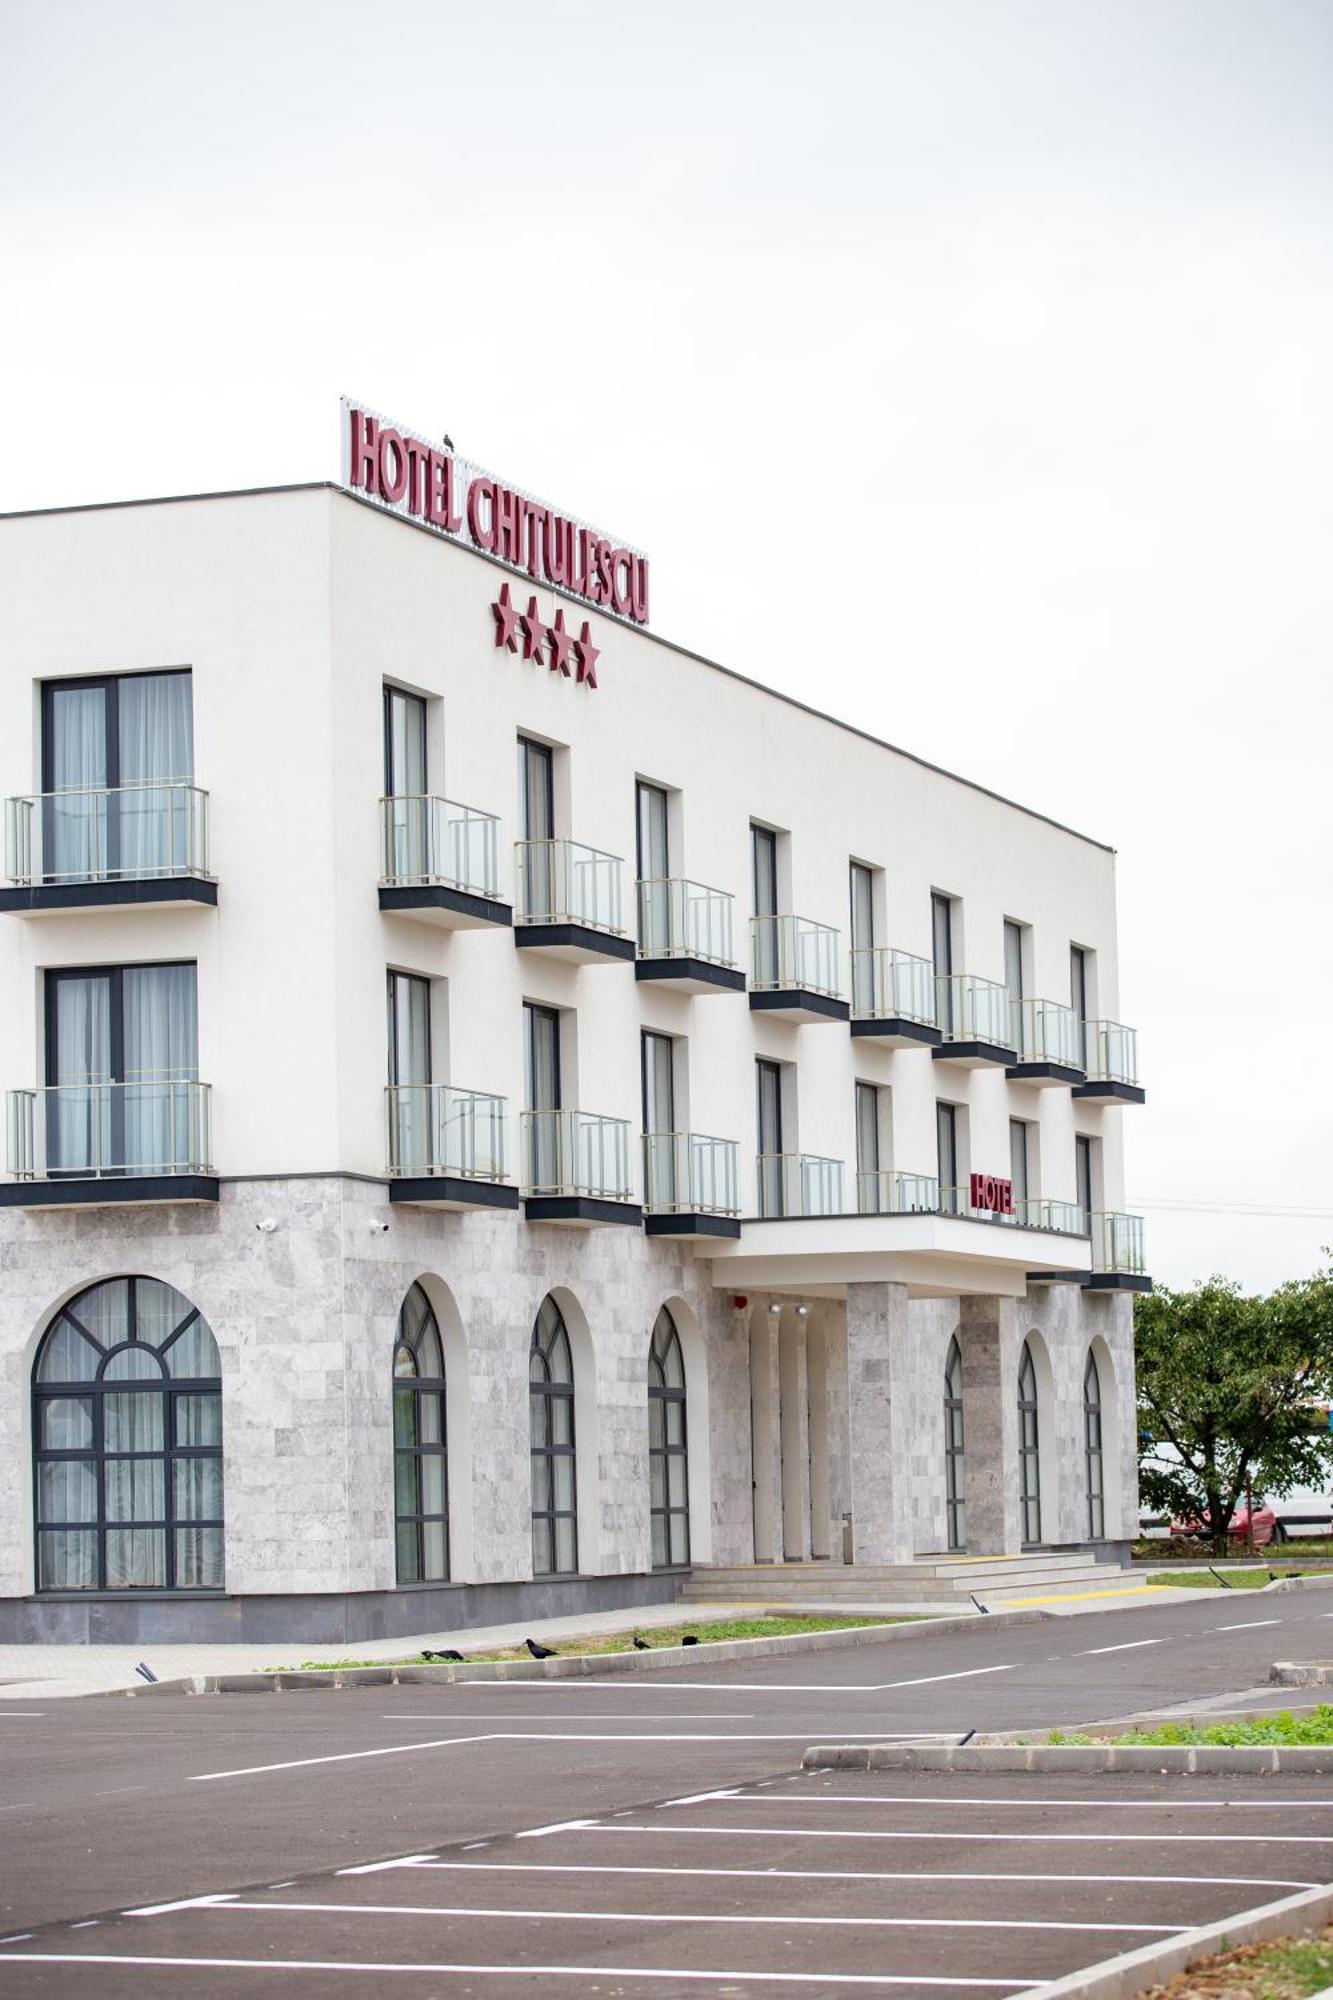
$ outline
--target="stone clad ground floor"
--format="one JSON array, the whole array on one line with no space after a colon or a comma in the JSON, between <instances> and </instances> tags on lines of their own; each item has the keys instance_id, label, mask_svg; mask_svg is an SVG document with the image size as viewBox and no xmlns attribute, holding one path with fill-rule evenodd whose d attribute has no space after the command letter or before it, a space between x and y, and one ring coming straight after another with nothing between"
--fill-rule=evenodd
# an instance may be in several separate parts
<instances>
[{"instance_id":1,"label":"stone clad ground floor","mask_svg":"<svg viewBox=\"0 0 1333 2000\"><path fill-rule=\"evenodd\" d=\"M1063 1284L1030 1287L1026 1297L909 1298L903 1285L849 1281L842 1297L723 1292L689 1245L644 1238L637 1230L536 1227L511 1214L456 1214L389 1204L382 1183L333 1176L224 1184L219 1204L4 1213L0 1231L0 1640L361 1639L658 1602L672 1589L686 1523L692 1565L805 1560L895 1565L959 1545L976 1554L1016 1552L1026 1543L1118 1553L1135 1533L1137 1504L1131 1300ZM39 1589L36 1544L41 1519L35 1436L58 1316L97 1285L132 1276L172 1289L203 1322L193 1351L216 1350L213 1408L220 1408L220 1564L207 1589ZM443 1356L441 1536L449 1577L402 1583L404 1487L396 1467L394 1392L408 1296L426 1301ZM85 1458L47 1475L93 1519L186 1521L201 1468L143 1463L138 1497L118 1502L127 1468ZM534 1514L540 1421L558 1438L577 1572L534 1576ZM674 1464L650 1448L650 1346L678 1342ZM533 1334L538 1321L568 1348L553 1404L534 1396ZM684 1519L663 1543L668 1476ZM53 1394L93 1406L78 1380L60 1379ZM150 1363L123 1351L97 1365L112 1372ZM658 1547L678 1557L672 1572L653 1568L655 1505Z\"/></svg>"}]
</instances>

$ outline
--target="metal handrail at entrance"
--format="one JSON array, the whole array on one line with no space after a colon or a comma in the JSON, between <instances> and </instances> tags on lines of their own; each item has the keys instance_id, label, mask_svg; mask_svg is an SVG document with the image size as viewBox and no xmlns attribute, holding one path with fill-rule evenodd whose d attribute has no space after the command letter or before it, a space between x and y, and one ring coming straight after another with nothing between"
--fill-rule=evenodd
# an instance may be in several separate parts
<instances>
[{"instance_id":1,"label":"metal handrail at entrance","mask_svg":"<svg viewBox=\"0 0 1333 2000\"><path fill-rule=\"evenodd\" d=\"M71 788L5 800L5 868L9 883L24 886L208 877L208 793L187 780L166 780L108 788Z\"/></svg>"},{"instance_id":2,"label":"metal handrail at entrance","mask_svg":"<svg viewBox=\"0 0 1333 2000\"><path fill-rule=\"evenodd\" d=\"M843 1164L841 1160L803 1154L760 1154L756 1160L757 1176L758 1214L761 1219L824 1217L842 1214L842 1186Z\"/></svg>"},{"instance_id":3,"label":"metal handrail at entrance","mask_svg":"<svg viewBox=\"0 0 1333 2000\"><path fill-rule=\"evenodd\" d=\"M399 794L381 798L381 883L387 887L418 887L438 885L489 898L498 895L498 818L439 796Z\"/></svg>"},{"instance_id":4,"label":"metal handrail at entrance","mask_svg":"<svg viewBox=\"0 0 1333 2000\"><path fill-rule=\"evenodd\" d=\"M841 998L839 971L839 934L836 929L793 914L757 915L751 918L752 948L751 986L755 992L798 989Z\"/></svg>"},{"instance_id":5,"label":"metal handrail at entrance","mask_svg":"<svg viewBox=\"0 0 1333 2000\"><path fill-rule=\"evenodd\" d=\"M515 844L516 870L516 921L543 924L571 923L622 936L622 859L569 839L522 840Z\"/></svg>"},{"instance_id":6,"label":"metal handrail at entrance","mask_svg":"<svg viewBox=\"0 0 1333 2000\"><path fill-rule=\"evenodd\" d=\"M856 948L851 951L852 1013L858 1019L903 1019L925 1026L936 1026L935 975L931 961L891 947Z\"/></svg>"},{"instance_id":7,"label":"metal handrail at entrance","mask_svg":"<svg viewBox=\"0 0 1333 2000\"><path fill-rule=\"evenodd\" d=\"M858 1213L865 1215L911 1214L934 1214L939 1209L939 1185L937 1177L893 1170L867 1170L856 1173Z\"/></svg>"},{"instance_id":8,"label":"metal handrail at entrance","mask_svg":"<svg viewBox=\"0 0 1333 2000\"><path fill-rule=\"evenodd\" d=\"M117 1177L147 1178L194 1174L211 1175L211 1086L179 1073L161 1073L123 1082L89 1081L7 1092L7 1169L11 1178L25 1181Z\"/></svg>"},{"instance_id":9,"label":"metal handrail at entrance","mask_svg":"<svg viewBox=\"0 0 1333 2000\"><path fill-rule=\"evenodd\" d=\"M506 1102L503 1097L439 1084L392 1084L385 1089L387 1173L391 1176L445 1176L499 1182L506 1178Z\"/></svg>"},{"instance_id":10,"label":"metal handrail at entrance","mask_svg":"<svg viewBox=\"0 0 1333 2000\"><path fill-rule=\"evenodd\" d=\"M525 1195L579 1195L591 1198L626 1201L631 1198L629 1157L630 1129L628 1120L600 1116L574 1109L523 1111L520 1121L522 1148L522 1187Z\"/></svg>"},{"instance_id":11,"label":"metal handrail at entrance","mask_svg":"<svg viewBox=\"0 0 1333 2000\"><path fill-rule=\"evenodd\" d=\"M734 899L730 894L681 877L640 878L638 882L639 951L643 958L690 957L729 968L734 965L733 928Z\"/></svg>"},{"instance_id":12,"label":"metal handrail at entrance","mask_svg":"<svg viewBox=\"0 0 1333 2000\"><path fill-rule=\"evenodd\" d=\"M645 1207L649 1213L685 1213L733 1216L739 1213L738 1178L738 1145L735 1141L687 1132L643 1134Z\"/></svg>"}]
</instances>

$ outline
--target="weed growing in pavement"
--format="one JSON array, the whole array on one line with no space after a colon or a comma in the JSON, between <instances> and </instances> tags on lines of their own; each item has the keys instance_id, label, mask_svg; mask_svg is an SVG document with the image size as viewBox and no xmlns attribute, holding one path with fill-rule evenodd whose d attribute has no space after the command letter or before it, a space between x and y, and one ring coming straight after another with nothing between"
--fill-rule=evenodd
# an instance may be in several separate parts
<instances>
[{"instance_id":1,"label":"weed growing in pavement","mask_svg":"<svg viewBox=\"0 0 1333 2000\"><path fill-rule=\"evenodd\" d=\"M1217 1576L1208 1570L1153 1574L1143 1581L1152 1586L1184 1587L1206 1589L1256 1589L1265 1587L1271 1580L1269 1566L1254 1569L1228 1569ZM1326 1567L1301 1570L1302 1575L1333 1574L1333 1570ZM1273 1574L1282 1575L1284 1566L1280 1556L1273 1564Z\"/></svg>"},{"instance_id":2,"label":"weed growing in pavement","mask_svg":"<svg viewBox=\"0 0 1333 2000\"><path fill-rule=\"evenodd\" d=\"M1333 1925L1318 1937L1298 1940L1289 1938L1240 1948L1233 1952L1205 1958L1163 1986L1152 1987L1140 2000L1302 2000L1333 1984Z\"/></svg>"}]
</instances>

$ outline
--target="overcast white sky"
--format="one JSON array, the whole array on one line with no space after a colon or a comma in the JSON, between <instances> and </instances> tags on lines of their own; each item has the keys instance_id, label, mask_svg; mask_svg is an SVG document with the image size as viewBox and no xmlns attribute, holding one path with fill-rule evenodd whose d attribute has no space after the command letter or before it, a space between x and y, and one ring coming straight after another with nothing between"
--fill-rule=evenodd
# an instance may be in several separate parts
<instances>
[{"instance_id":1,"label":"overcast white sky","mask_svg":"<svg viewBox=\"0 0 1333 2000\"><path fill-rule=\"evenodd\" d=\"M0 0L0 360L4 393L0 509L337 476L337 397L359 396L650 551L655 629L1113 843L1119 850L1122 1016L1139 1027L1150 1105L1128 1113L1130 1205L1148 1214L1151 1270L1170 1284L1222 1270L1257 1288L1311 1270L1333 1235L1330 880L1330 469L1333 453L1333 6L1326 0L822 0L817 4L505 5Z\"/></svg>"}]
</instances>

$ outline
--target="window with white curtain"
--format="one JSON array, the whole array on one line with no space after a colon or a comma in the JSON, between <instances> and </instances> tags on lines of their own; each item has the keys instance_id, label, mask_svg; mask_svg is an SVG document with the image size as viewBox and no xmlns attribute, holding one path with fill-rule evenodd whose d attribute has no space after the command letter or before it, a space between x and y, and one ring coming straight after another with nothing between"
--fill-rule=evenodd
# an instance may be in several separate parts
<instances>
[{"instance_id":1,"label":"window with white curtain","mask_svg":"<svg viewBox=\"0 0 1333 2000\"><path fill-rule=\"evenodd\" d=\"M146 1174L188 1170L193 1163L194 1106L190 1086L198 1081L197 981L194 963L51 970L46 977L47 1171L53 1175L116 1172Z\"/></svg>"},{"instance_id":2,"label":"window with white curtain","mask_svg":"<svg viewBox=\"0 0 1333 2000\"><path fill-rule=\"evenodd\" d=\"M53 879L132 879L170 873L189 850L190 786L194 779L192 677L189 669L165 672L46 683L43 689L43 874Z\"/></svg>"},{"instance_id":3,"label":"window with white curtain","mask_svg":"<svg viewBox=\"0 0 1333 2000\"><path fill-rule=\"evenodd\" d=\"M220 1362L214 1336L196 1309L181 1294L152 1277L134 1276L103 1281L73 1299L57 1313L42 1341L34 1366L33 1401L38 1590L220 1590L223 1586L223 1517Z\"/></svg>"}]
</instances>

